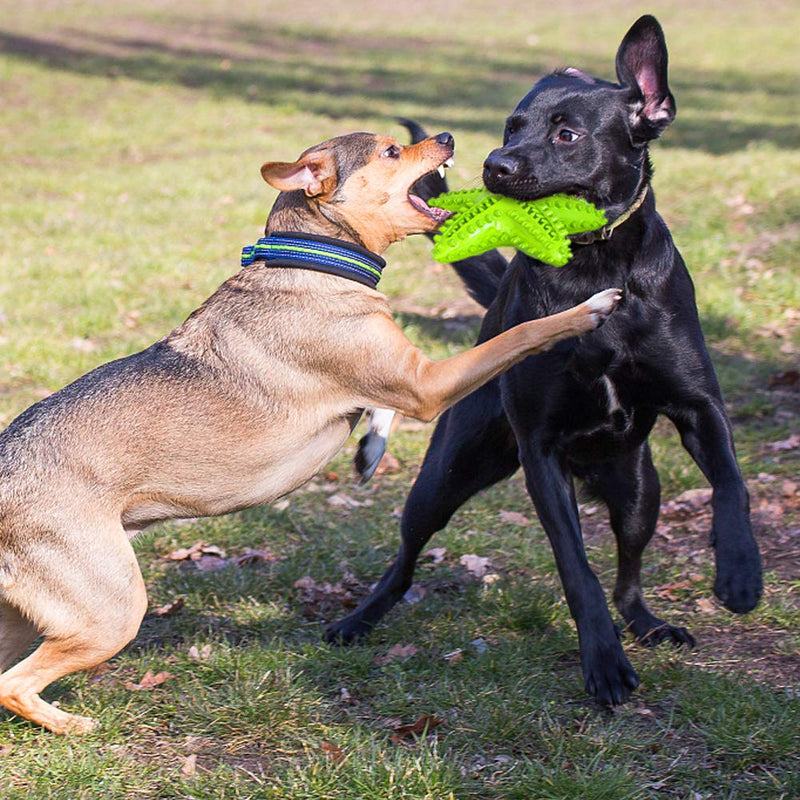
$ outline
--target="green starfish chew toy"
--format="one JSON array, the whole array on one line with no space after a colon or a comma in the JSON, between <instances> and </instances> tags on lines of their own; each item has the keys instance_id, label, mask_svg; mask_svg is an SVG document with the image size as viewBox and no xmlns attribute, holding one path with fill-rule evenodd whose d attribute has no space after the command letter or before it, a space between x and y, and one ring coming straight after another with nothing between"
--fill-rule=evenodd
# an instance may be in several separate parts
<instances>
[{"instance_id":1,"label":"green starfish chew toy","mask_svg":"<svg viewBox=\"0 0 800 800\"><path fill-rule=\"evenodd\" d=\"M556 266L564 266L571 256L571 244L567 236L598 229L607 222L605 214L586 200L565 195L555 195L531 201L521 201L491 193L484 189L471 189L445 193L428 201L430 205L452 212L452 216L442 224L434 238L433 257L444 264L460 260L503 246L514 247L543 262Z\"/></svg>"}]
</instances>

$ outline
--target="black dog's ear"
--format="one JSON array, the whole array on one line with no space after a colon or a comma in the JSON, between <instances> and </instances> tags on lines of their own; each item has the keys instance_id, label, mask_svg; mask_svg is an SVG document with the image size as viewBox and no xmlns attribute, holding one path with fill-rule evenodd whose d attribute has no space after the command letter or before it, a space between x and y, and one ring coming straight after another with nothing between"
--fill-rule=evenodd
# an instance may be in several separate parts
<instances>
[{"instance_id":1,"label":"black dog's ear","mask_svg":"<svg viewBox=\"0 0 800 800\"><path fill-rule=\"evenodd\" d=\"M676 110L674 98L669 90L667 73L668 57L664 34L658 22L653 16L645 15L635 22L622 41L616 57L616 70L620 84L631 89L633 96L631 103L633 130L635 137L646 141L657 138L674 119Z\"/></svg>"}]
</instances>

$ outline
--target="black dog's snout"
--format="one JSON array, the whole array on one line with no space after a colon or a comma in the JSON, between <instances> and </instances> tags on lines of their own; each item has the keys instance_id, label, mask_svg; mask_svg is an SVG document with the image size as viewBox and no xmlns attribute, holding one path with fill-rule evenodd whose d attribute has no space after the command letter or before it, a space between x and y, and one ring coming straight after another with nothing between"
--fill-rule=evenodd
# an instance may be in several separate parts
<instances>
[{"instance_id":1,"label":"black dog's snout","mask_svg":"<svg viewBox=\"0 0 800 800\"><path fill-rule=\"evenodd\" d=\"M500 187L514 180L518 175L520 168L520 163L518 159L499 149L492 152L486 159L484 163L483 176L484 183L490 190L496 187Z\"/></svg>"},{"instance_id":2,"label":"black dog's snout","mask_svg":"<svg viewBox=\"0 0 800 800\"><path fill-rule=\"evenodd\" d=\"M443 132L435 136L436 143L442 145L454 148L454 138L451 133L447 132Z\"/></svg>"}]
</instances>

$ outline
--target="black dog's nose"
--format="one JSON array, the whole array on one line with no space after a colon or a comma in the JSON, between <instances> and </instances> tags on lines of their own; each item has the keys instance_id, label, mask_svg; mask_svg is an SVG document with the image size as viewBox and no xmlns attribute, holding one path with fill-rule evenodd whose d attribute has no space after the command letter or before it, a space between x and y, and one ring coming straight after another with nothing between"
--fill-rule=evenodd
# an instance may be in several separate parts
<instances>
[{"instance_id":1,"label":"black dog's nose","mask_svg":"<svg viewBox=\"0 0 800 800\"><path fill-rule=\"evenodd\" d=\"M454 139L451 133L447 132L443 132L435 136L436 143L442 145L454 148Z\"/></svg>"},{"instance_id":2,"label":"black dog's nose","mask_svg":"<svg viewBox=\"0 0 800 800\"><path fill-rule=\"evenodd\" d=\"M503 152L501 148L492 152L486 159L484 163L483 176L484 182L489 188L491 184L501 184L513 178L519 169L519 161Z\"/></svg>"}]
</instances>

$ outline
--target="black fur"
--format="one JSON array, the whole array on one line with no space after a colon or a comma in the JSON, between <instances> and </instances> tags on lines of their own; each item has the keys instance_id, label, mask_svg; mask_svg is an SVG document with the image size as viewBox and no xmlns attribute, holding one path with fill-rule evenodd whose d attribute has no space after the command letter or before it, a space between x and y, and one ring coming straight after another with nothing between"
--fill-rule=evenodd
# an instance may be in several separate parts
<instances>
[{"instance_id":1,"label":"black fur","mask_svg":"<svg viewBox=\"0 0 800 800\"><path fill-rule=\"evenodd\" d=\"M700 327L691 279L648 190L643 205L606 240L574 248L574 256L564 268L551 268L519 252L497 281L497 254L487 256L483 282L472 294L485 298L487 281L494 295L479 336L482 341L520 322L564 310L603 288L624 287L623 303L600 329L530 358L459 403L442 417L404 511L400 554L372 595L355 612L329 629L327 638L347 641L365 634L410 586L416 558L429 539L469 497L523 467L530 496L552 546L568 604L577 626L586 690L603 704L622 703L639 681L622 648L601 587L585 556L572 478L580 478L607 504L618 545L618 575L613 599L628 628L640 642L695 643L689 632L657 619L644 603L640 586L641 555L654 532L660 504L660 486L646 440L659 414L675 423L685 446L713 487L711 540L716 556L715 594L729 609L740 614L755 607L762 590L760 556L750 527L748 495L736 462L730 425ZM555 73L539 81L508 119L503 145L486 158L484 180L490 190L526 200L560 192L582 195L604 209L611 221L627 210L651 181L647 146L673 119L676 106L667 86L667 50L660 27L653 17L642 17L626 35L617 54L617 85L571 70Z\"/></svg>"}]
</instances>

